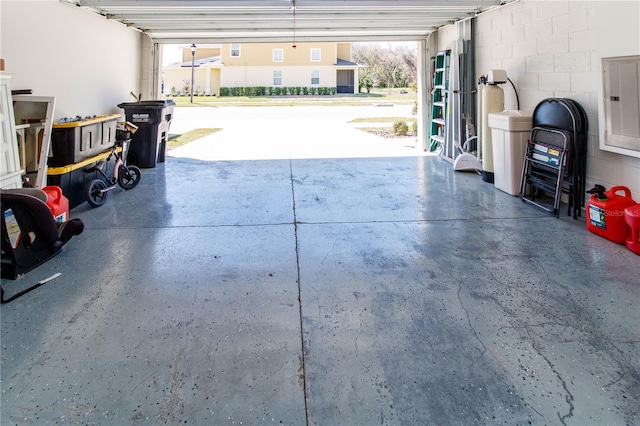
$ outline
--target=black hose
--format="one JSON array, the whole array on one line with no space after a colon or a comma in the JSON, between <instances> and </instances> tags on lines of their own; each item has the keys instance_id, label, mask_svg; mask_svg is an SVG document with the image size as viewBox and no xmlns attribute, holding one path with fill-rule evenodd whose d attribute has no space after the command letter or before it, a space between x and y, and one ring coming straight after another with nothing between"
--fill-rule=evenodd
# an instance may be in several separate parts
<instances>
[{"instance_id":1,"label":"black hose","mask_svg":"<svg viewBox=\"0 0 640 426\"><path fill-rule=\"evenodd\" d=\"M518 93L514 84L511 79L507 77L507 79L512 86L514 90L516 96L517 106L516 110L520 110L520 103Z\"/></svg>"}]
</instances>

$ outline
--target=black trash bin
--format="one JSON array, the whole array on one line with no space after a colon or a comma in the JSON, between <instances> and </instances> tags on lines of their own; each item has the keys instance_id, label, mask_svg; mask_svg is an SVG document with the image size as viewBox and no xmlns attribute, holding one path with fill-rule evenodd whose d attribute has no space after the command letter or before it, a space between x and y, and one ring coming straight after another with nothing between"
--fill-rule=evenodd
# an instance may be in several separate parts
<instances>
[{"instance_id":1,"label":"black trash bin","mask_svg":"<svg viewBox=\"0 0 640 426\"><path fill-rule=\"evenodd\" d=\"M175 102L172 100L151 100L139 102L125 103L118 104L118 107L124 109L126 120L139 127L133 135L127 158L127 163L143 168L151 168L155 167L157 162L164 162L170 125L172 119Z\"/></svg>"}]
</instances>

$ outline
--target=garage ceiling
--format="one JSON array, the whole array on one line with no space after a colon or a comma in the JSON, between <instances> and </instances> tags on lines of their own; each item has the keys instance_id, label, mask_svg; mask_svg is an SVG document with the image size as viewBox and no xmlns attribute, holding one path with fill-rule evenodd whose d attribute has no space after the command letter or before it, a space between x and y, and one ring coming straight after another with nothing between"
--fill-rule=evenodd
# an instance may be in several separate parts
<instances>
[{"instance_id":1,"label":"garage ceiling","mask_svg":"<svg viewBox=\"0 0 640 426\"><path fill-rule=\"evenodd\" d=\"M497 0L165 0L59 0L66 3L86 9L139 30L147 34L156 42L160 43L290 41L410 41L423 39L439 27L511 1Z\"/></svg>"}]
</instances>

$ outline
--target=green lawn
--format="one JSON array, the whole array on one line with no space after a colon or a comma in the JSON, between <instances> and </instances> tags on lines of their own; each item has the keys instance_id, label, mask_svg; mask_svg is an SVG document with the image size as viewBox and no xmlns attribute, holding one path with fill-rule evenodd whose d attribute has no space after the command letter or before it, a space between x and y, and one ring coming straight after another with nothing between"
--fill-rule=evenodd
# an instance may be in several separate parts
<instances>
[{"instance_id":1,"label":"green lawn","mask_svg":"<svg viewBox=\"0 0 640 426\"><path fill-rule=\"evenodd\" d=\"M181 134L172 136L168 138L167 144L167 148L170 149L185 145L196 140L213 133L223 130L219 128L198 128Z\"/></svg>"}]
</instances>

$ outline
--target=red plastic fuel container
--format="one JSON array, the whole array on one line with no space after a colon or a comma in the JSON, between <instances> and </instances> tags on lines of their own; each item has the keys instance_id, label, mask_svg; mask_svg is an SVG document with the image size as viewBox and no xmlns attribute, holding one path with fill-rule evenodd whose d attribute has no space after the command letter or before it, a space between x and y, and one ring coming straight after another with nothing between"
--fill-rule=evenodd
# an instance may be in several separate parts
<instances>
[{"instance_id":1,"label":"red plastic fuel container","mask_svg":"<svg viewBox=\"0 0 640 426\"><path fill-rule=\"evenodd\" d=\"M631 192L629 188L622 186L616 186L608 190L595 193L589 198L586 209L587 211L586 220L587 228L592 232L620 244L624 244L626 240L628 229L625 220L625 208L633 205L637 203L631 198ZM624 191L624 196L616 195L618 191Z\"/></svg>"},{"instance_id":2,"label":"red plastic fuel container","mask_svg":"<svg viewBox=\"0 0 640 426\"><path fill-rule=\"evenodd\" d=\"M47 195L47 205L51 211L57 223L58 222L64 222L68 220L69 214L69 203L68 199L64 196L60 187L56 186L47 186L42 188Z\"/></svg>"},{"instance_id":3,"label":"red plastic fuel container","mask_svg":"<svg viewBox=\"0 0 640 426\"><path fill-rule=\"evenodd\" d=\"M627 248L640 256L640 203L632 206L625 208L625 221L629 228L629 231L626 240L626 244Z\"/></svg>"}]
</instances>

